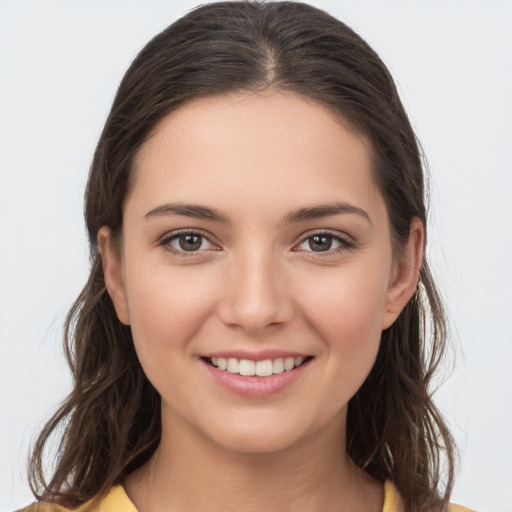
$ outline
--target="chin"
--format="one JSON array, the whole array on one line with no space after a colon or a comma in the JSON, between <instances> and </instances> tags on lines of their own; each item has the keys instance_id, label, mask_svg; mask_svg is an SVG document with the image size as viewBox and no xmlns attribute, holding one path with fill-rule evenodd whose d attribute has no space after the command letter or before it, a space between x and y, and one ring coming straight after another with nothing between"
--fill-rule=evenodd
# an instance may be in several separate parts
<instances>
[{"instance_id":1,"label":"chin","mask_svg":"<svg viewBox=\"0 0 512 512\"><path fill-rule=\"evenodd\" d=\"M266 435L259 432L254 434L246 434L240 433L225 440L223 445L226 450L236 453L253 454L270 454L282 451L294 445L298 441L293 439L288 435L277 435L273 433Z\"/></svg>"}]
</instances>

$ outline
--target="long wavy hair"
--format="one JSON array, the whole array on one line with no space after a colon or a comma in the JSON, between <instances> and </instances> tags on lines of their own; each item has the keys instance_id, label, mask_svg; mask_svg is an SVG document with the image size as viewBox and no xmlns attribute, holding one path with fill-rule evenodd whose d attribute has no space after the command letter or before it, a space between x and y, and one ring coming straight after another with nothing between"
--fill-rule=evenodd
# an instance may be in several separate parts
<instances>
[{"instance_id":1,"label":"long wavy hair","mask_svg":"<svg viewBox=\"0 0 512 512\"><path fill-rule=\"evenodd\" d=\"M94 155L85 196L85 214L90 244L91 276L68 314L65 329L65 347L74 382L72 391L42 431L33 449L29 473L31 488L38 499L74 507L105 492L149 459L161 441L160 397L146 377L135 354L130 327L120 323L106 289L97 244L98 229L107 225L115 235L122 232L122 203L131 184L134 158L157 122L183 104L195 98L245 90L256 91L271 88L306 96L329 108L371 143L374 177L386 204L396 254L408 238L411 220L416 216L426 225L424 166L420 148L389 72L376 53L349 27L321 10L305 4L292 2L218 2L196 8L152 39L137 56L123 78ZM393 325L383 332L378 356L369 376L348 405L347 450L354 461L377 481L393 480L403 498L407 512L440 512L446 509L454 479L455 449L451 435L431 397L433 376L446 349L446 325L443 307L425 258L422 264L417 290ZM44 474L45 448L55 436L61 441L48 479Z\"/></svg>"}]
</instances>

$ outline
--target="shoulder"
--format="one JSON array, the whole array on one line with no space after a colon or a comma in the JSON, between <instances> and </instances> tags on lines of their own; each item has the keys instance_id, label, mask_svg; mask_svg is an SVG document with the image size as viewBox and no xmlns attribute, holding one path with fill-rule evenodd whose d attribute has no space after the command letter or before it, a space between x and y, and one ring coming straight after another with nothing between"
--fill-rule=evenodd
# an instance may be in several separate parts
<instances>
[{"instance_id":1,"label":"shoulder","mask_svg":"<svg viewBox=\"0 0 512 512\"><path fill-rule=\"evenodd\" d=\"M391 481L386 481L384 487L385 493L384 506L382 512L405 512L401 496L395 486ZM450 504L447 512L477 512L472 509L467 508L460 505L454 504Z\"/></svg>"},{"instance_id":2,"label":"shoulder","mask_svg":"<svg viewBox=\"0 0 512 512\"><path fill-rule=\"evenodd\" d=\"M472 509L460 505L454 504L450 504L449 507L448 512L477 512Z\"/></svg>"},{"instance_id":3,"label":"shoulder","mask_svg":"<svg viewBox=\"0 0 512 512\"><path fill-rule=\"evenodd\" d=\"M91 500L77 508L67 508L59 505L48 503L35 503L25 508L19 510L16 512L114 512L137 512L135 507L126 494L125 490L120 484L112 488L105 497L99 500L95 499Z\"/></svg>"}]
</instances>

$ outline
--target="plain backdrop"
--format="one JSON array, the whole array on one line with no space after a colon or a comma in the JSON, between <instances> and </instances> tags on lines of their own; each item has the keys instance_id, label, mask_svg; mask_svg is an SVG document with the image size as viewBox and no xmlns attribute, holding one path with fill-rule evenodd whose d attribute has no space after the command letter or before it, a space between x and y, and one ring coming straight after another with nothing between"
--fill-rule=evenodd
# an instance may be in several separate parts
<instances>
[{"instance_id":1,"label":"plain backdrop","mask_svg":"<svg viewBox=\"0 0 512 512\"><path fill-rule=\"evenodd\" d=\"M512 512L512 274L512 1L363 1L323 0L311 2L347 22L377 50L393 75L428 158L431 171L431 221L428 252L451 315L455 367L436 396L461 448L461 466L453 500L482 511ZM24 475L29 444L69 388L70 381L61 346L62 327L66 311L82 287L89 269L82 213L82 196L91 157L117 86L128 65L147 40L197 3L183 0L36 0L0 0L0 369L0 511L10 511L32 501Z\"/></svg>"}]
</instances>

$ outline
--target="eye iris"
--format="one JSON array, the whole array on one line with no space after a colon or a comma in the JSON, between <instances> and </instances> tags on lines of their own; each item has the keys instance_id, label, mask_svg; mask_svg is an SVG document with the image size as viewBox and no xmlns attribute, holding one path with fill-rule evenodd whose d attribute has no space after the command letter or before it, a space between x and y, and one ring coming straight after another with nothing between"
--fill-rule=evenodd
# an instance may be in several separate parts
<instances>
[{"instance_id":1,"label":"eye iris","mask_svg":"<svg viewBox=\"0 0 512 512\"><path fill-rule=\"evenodd\" d=\"M332 237L324 235L316 235L309 238L309 245L312 250L318 252L322 251L326 251L330 249L332 245Z\"/></svg>"},{"instance_id":2,"label":"eye iris","mask_svg":"<svg viewBox=\"0 0 512 512\"><path fill-rule=\"evenodd\" d=\"M197 250L201 247L202 241L202 237L197 235L189 234L184 234L179 237L179 245L182 250L187 251L193 251Z\"/></svg>"}]
</instances>

